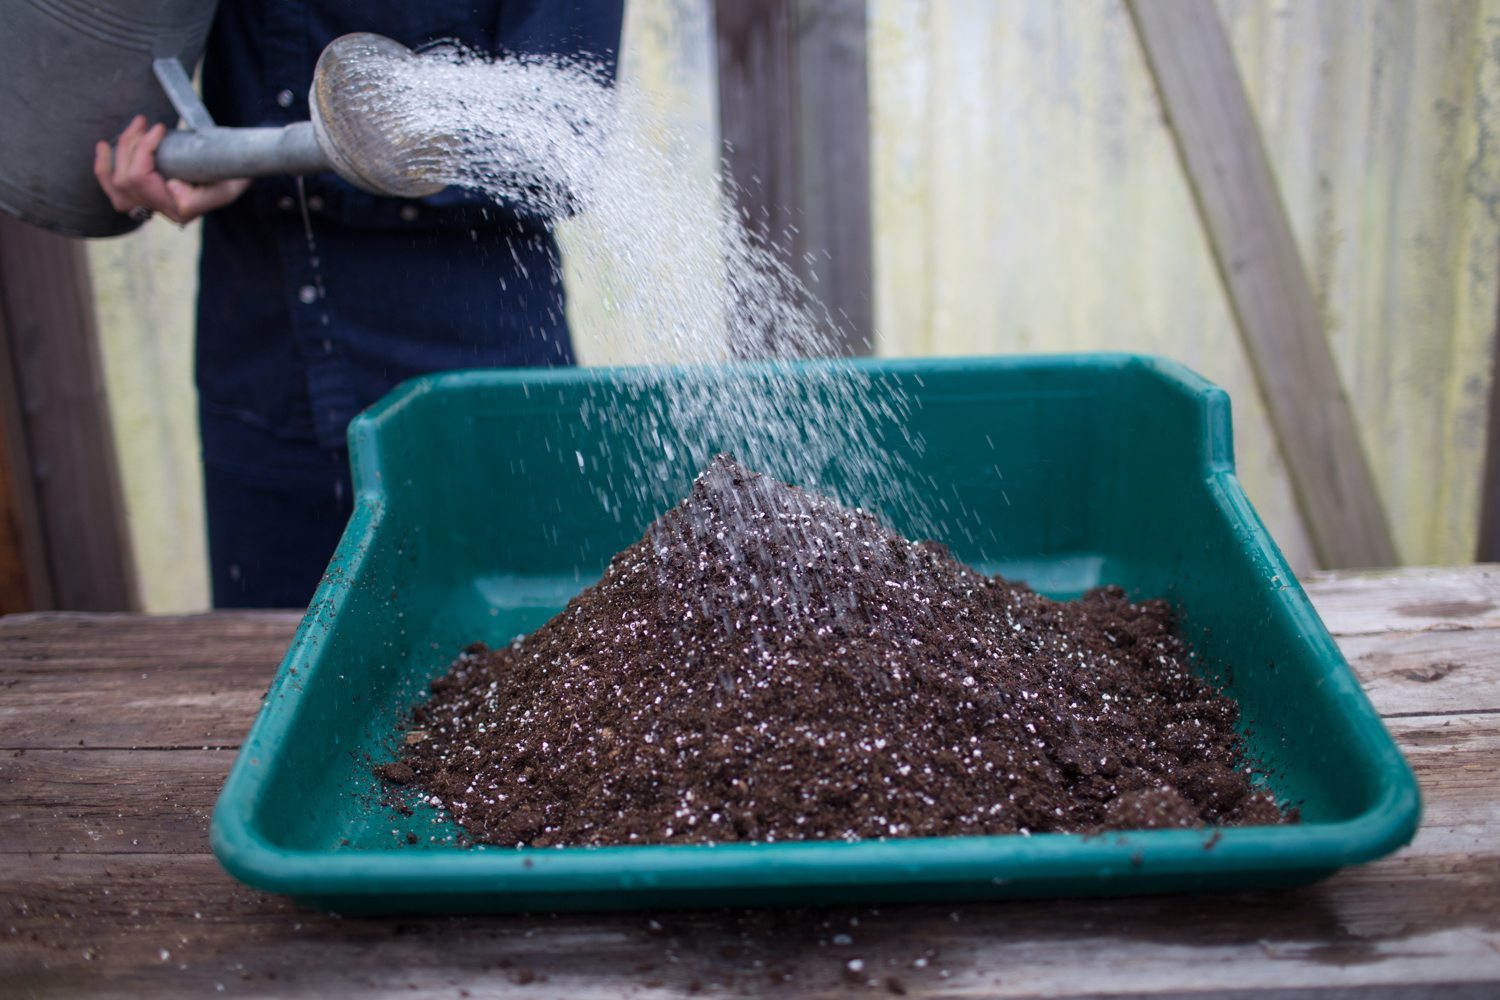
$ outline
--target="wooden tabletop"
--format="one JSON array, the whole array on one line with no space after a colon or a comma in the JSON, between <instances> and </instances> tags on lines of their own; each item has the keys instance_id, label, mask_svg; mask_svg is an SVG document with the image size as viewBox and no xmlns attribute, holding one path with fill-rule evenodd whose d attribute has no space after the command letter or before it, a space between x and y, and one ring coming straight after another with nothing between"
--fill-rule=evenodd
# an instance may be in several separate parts
<instances>
[{"instance_id":1,"label":"wooden tabletop","mask_svg":"<svg viewBox=\"0 0 1500 1000\"><path fill-rule=\"evenodd\" d=\"M1317 576L1305 584L1413 767L1422 785L1426 815L1414 844L1395 855L1301 890L1148 898L831 909L340 920L243 887L221 871L206 847L211 806L297 622L289 613L224 613L176 618L45 613L0 619L0 996L639 997L698 995L1112 996L1167 992L1177 996L1303 995L1500 997L1500 566Z\"/></svg>"}]
</instances>

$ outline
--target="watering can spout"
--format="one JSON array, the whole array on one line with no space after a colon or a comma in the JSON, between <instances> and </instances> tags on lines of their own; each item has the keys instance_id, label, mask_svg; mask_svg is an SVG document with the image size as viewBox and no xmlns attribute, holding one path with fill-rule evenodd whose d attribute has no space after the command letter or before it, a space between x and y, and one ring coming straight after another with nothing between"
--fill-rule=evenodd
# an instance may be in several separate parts
<instances>
[{"instance_id":1,"label":"watering can spout","mask_svg":"<svg viewBox=\"0 0 1500 1000\"><path fill-rule=\"evenodd\" d=\"M442 142L431 137L404 136L392 125L378 94L398 64L416 57L408 48L378 34L360 33L339 37L327 46L317 62L310 99L312 119L277 128L218 128L197 96L182 64L173 57L154 60L153 71L187 128L167 134L157 151L157 167L164 176L202 184L231 178L335 172L350 183L374 194L418 198L440 191L445 185L430 178L430 166L442 159L431 155Z\"/></svg>"}]
</instances>

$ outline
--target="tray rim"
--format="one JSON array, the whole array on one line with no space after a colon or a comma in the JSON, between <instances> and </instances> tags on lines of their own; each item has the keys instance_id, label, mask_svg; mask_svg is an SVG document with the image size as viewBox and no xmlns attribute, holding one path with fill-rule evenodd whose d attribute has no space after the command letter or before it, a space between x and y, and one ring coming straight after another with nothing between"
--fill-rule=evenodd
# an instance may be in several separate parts
<instances>
[{"instance_id":1,"label":"tray rim","mask_svg":"<svg viewBox=\"0 0 1500 1000\"><path fill-rule=\"evenodd\" d=\"M795 367L838 364L893 374L1003 368L1103 367L1144 370L1198 399L1205 424L1201 462L1220 515L1248 529L1241 536L1281 582L1274 596L1327 668L1326 679L1350 710L1359 754L1379 776L1379 794L1366 810L1348 819L1283 826L1134 831L1093 835L1055 833L876 840L604 847L338 850L286 848L267 839L256 826L258 792L278 744L293 728L295 699L349 593L331 574L320 583L216 802L210 829L211 849L226 871L252 887L311 900L329 898L398 902L405 898L485 899L488 909L503 910L509 897L551 897L560 908L626 908L635 894L670 893L711 907L738 890L757 894L858 886L900 898L902 887L969 886L989 880L998 896L1025 896L1027 886L1082 879L1092 885L1078 890L1123 895L1160 878L1212 879L1259 874L1307 881L1390 853L1412 840L1420 820L1421 804L1416 778L1241 488L1234 470L1229 396L1177 361L1144 354L1086 353L997 357L799 362ZM348 431L357 505L332 560L354 577L384 516L384 496L376 447L378 427L422 396L451 384L571 383L641 376L641 368L495 369L437 373L408 380L354 420Z\"/></svg>"}]
</instances>

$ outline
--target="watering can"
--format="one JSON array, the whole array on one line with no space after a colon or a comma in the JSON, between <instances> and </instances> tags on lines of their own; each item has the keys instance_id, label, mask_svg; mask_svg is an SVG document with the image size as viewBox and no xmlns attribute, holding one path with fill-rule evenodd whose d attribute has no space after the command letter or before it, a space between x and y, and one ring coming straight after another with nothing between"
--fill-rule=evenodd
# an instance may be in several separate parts
<instances>
[{"instance_id":1,"label":"watering can","mask_svg":"<svg viewBox=\"0 0 1500 1000\"><path fill-rule=\"evenodd\" d=\"M157 167L163 175L201 184L230 178L333 171L357 187L382 195L421 198L444 188L424 171L440 151L443 138L400 135L382 119L381 102L371 99L395 62L416 57L409 49L390 39L367 33L346 35L330 43L319 58L309 99L312 120L275 128L218 128L192 88L189 73L201 56L215 8L214 0L32 0L8 6L0 39L0 65L6 68L0 103L0 210L66 236L118 236L141 223L113 209L91 172L94 142L117 135L137 112L152 122L181 118L186 128L167 133L156 154Z\"/></svg>"}]
</instances>

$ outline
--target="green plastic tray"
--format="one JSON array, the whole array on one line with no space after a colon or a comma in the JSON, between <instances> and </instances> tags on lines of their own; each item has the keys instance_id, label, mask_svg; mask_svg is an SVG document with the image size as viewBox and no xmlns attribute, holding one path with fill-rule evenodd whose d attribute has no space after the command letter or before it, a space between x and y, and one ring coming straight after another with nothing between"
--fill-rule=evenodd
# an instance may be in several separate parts
<instances>
[{"instance_id":1,"label":"green plastic tray","mask_svg":"<svg viewBox=\"0 0 1500 1000\"><path fill-rule=\"evenodd\" d=\"M985 527L949 541L959 559L1063 597L1104 582L1177 603L1206 670L1238 700L1251 753L1269 770L1272 791L1302 810L1301 825L1085 836L1060 834L841 842L513 850L432 845L431 809L405 817L388 805L370 766L394 757L395 726L463 646L477 639L498 645L547 621L662 511L600 500L596 471L606 458L628 464L652 438L638 425L654 391L624 370L512 370L444 374L409 382L355 421L349 432L358 506L219 798L211 831L212 849L228 871L250 885L339 912L564 910L1118 894L1303 884L1392 851L1410 840L1420 816L1416 781L1235 479L1227 395L1174 362L1125 354L1053 357L880 361L861 365L875 381L896 380L915 398L908 425L926 445L906 456L914 473ZM798 386L820 369L812 362L783 375ZM679 497L696 471L685 462L670 490Z\"/></svg>"}]
</instances>

